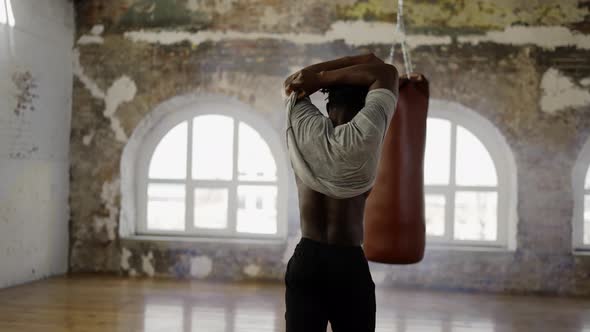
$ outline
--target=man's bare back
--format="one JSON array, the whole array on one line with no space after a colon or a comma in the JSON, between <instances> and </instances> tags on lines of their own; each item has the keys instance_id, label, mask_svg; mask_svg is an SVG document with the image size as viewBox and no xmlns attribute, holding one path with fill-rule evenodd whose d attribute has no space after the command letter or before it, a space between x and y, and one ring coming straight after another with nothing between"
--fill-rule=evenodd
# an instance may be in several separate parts
<instances>
[{"instance_id":1,"label":"man's bare back","mask_svg":"<svg viewBox=\"0 0 590 332\"><path fill-rule=\"evenodd\" d=\"M349 245L361 246L363 236L363 218L365 202L367 195L365 194L351 198L339 199L332 198L312 190L306 186L296 177L297 180L302 236L316 241L330 244Z\"/></svg>"}]
</instances>

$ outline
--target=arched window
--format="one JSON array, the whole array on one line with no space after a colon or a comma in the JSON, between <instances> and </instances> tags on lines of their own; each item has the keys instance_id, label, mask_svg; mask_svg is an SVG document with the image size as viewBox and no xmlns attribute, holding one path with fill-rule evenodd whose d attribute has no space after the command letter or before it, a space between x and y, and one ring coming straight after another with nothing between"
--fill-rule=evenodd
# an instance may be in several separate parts
<instances>
[{"instance_id":1,"label":"arched window","mask_svg":"<svg viewBox=\"0 0 590 332\"><path fill-rule=\"evenodd\" d=\"M590 139L585 145L574 168L573 176L574 204L573 239L574 249L583 250L590 250Z\"/></svg>"},{"instance_id":2,"label":"arched window","mask_svg":"<svg viewBox=\"0 0 590 332\"><path fill-rule=\"evenodd\" d=\"M226 100L219 97L209 98L205 97L166 116L156 124L142 140L137 161L136 184L136 235L180 235L236 238L272 238L283 237L286 233L286 211L285 164L281 153L282 149L276 132L244 105L232 99ZM172 103L167 108L178 106L178 103Z\"/></svg>"},{"instance_id":3,"label":"arched window","mask_svg":"<svg viewBox=\"0 0 590 332\"><path fill-rule=\"evenodd\" d=\"M426 226L429 243L438 244L499 247L514 247L515 213L515 168L511 153L499 131L485 119L474 112L459 104L442 101L432 100L430 104L430 114L428 119L424 174L426 211Z\"/></svg>"}]
</instances>

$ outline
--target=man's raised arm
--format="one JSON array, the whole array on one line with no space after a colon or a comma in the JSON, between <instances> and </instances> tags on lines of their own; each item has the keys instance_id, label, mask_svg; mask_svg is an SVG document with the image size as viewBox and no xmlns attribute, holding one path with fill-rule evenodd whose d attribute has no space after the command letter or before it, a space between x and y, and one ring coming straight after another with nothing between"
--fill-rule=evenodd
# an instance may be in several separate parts
<instances>
[{"instance_id":1,"label":"man's raised arm","mask_svg":"<svg viewBox=\"0 0 590 332\"><path fill-rule=\"evenodd\" d=\"M323 71L318 74L320 83L324 87L328 87L338 85L348 85L367 86L371 90L382 88L390 90L398 95L398 72L394 66L387 64L362 64L330 71Z\"/></svg>"},{"instance_id":2,"label":"man's raised arm","mask_svg":"<svg viewBox=\"0 0 590 332\"><path fill-rule=\"evenodd\" d=\"M372 53L353 56L348 56L337 59L319 63L311 65L291 75L285 80L284 85L286 94L287 96L293 91L288 88L293 81L303 72L313 73L317 74L321 72L331 71L357 65L366 64L384 64L384 62Z\"/></svg>"},{"instance_id":3,"label":"man's raised arm","mask_svg":"<svg viewBox=\"0 0 590 332\"><path fill-rule=\"evenodd\" d=\"M384 62L372 53L353 56L348 56L337 59L319 63L308 66L303 69L318 73L324 71L330 71L356 65L367 64L383 64Z\"/></svg>"},{"instance_id":4,"label":"man's raised arm","mask_svg":"<svg viewBox=\"0 0 590 332\"><path fill-rule=\"evenodd\" d=\"M315 72L304 69L297 73L297 75L286 87L286 91L297 91L299 97L310 95L323 88L327 88L340 85L347 85L366 86L370 90L384 88L392 91L397 97L399 88L399 75L396 68L392 65L381 63L370 63L350 66L333 70Z\"/></svg>"}]
</instances>

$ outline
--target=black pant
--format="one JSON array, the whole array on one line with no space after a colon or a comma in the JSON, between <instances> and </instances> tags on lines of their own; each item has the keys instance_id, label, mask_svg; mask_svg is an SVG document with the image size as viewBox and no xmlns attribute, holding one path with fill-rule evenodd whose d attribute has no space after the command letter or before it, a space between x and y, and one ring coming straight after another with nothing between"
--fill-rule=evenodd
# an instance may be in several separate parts
<instances>
[{"instance_id":1,"label":"black pant","mask_svg":"<svg viewBox=\"0 0 590 332\"><path fill-rule=\"evenodd\" d=\"M375 288L363 250L358 246L343 246L326 244L303 238L297 246L288 264L285 277L286 289L286 332L326 332L328 320L334 332L374 332L376 307L375 300Z\"/></svg>"}]
</instances>

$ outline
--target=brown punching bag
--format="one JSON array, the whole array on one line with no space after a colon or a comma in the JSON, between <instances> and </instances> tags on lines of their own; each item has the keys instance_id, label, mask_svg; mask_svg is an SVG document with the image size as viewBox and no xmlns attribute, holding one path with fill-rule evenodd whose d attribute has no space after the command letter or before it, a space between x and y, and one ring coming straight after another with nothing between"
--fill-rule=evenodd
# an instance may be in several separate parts
<instances>
[{"instance_id":1,"label":"brown punching bag","mask_svg":"<svg viewBox=\"0 0 590 332\"><path fill-rule=\"evenodd\" d=\"M384 140L375 183L366 201L364 220L364 249L367 260L390 264L412 264L422 260L425 247L425 227L424 204L423 169L426 136L426 126L429 98L429 83L423 76L417 77L413 76L400 78L399 98L396 110Z\"/></svg>"}]
</instances>

